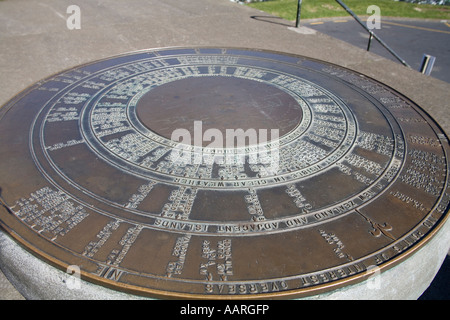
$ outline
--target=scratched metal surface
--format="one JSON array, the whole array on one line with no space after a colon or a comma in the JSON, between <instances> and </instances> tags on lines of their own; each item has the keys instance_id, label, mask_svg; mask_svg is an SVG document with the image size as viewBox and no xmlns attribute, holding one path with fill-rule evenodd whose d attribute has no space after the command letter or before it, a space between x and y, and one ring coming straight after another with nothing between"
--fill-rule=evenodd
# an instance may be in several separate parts
<instances>
[{"instance_id":1,"label":"scratched metal surface","mask_svg":"<svg viewBox=\"0 0 450 320\"><path fill-rule=\"evenodd\" d=\"M376 266L382 271L402 261L431 238L447 218L449 201L448 176L448 139L437 124L412 101L379 82L340 67L304 57L266 51L231 48L176 48L141 51L90 63L52 76L25 90L0 109L0 183L2 204L0 218L2 226L29 250L58 267L79 266L84 279L119 290L155 297L198 298L261 297L292 298L314 294L366 279ZM247 138L242 140L232 135L238 132Z\"/></svg>"}]
</instances>

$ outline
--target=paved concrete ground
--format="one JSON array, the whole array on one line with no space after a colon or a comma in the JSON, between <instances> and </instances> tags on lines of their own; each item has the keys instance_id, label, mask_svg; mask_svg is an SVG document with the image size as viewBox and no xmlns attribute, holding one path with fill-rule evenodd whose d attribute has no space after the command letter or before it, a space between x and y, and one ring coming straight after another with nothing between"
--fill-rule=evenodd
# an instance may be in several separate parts
<instances>
[{"instance_id":1,"label":"paved concrete ground","mask_svg":"<svg viewBox=\"0 0 450 320\"><path fill-rule=\"evenodd\" d=\"M280 51L308 56L344 66L380 80L414 100L434 117L446 131L450 133L450 120L448 114L448 102L450 98L450 85L446 82L422 75L416 71L410 70L395 62L308 28L294 29L293 23L277 19L259 11L225 0L129 0L125 1L103 0L76 0L77 5L81 8L81 30L69 30L65 22L69 16L65 10L75 2L71 0L42 0L38 1L16 0L0 0L0 106L5 103L24 88L56 72L87 62L134 50L172 46L203 46L246 47ZM0 298L18 298L13 289L4 289L8 284L0 274ZM254 17L267 17L262 19Z\"/></svg>"},{"instance_id":2,"label":"paved concrete ground","mask_svg":"<svg viewBox=\"0 0 450 320\"><path fill-rule=\"evenodd\" d=\"M25 300L25 299L16 289L9 281L5 275L0 269L0 300Z\"/></svg>"},{"instance_id":3,"label":"paved concrete ground","mask_svg":"<svg viewBox=\"0 0 450 320\"><path fill-rule=\"evenodd\" d=\"M434 20L404 19L394 19L382 18L380 24L381 29L377 30L373 30L382 40L414 69L419 71L424 53L436 57L434 66L430 76L450 83L450 23L446 21ZM351 16L342 18L326 19L304 20L303 25L336 38L347 42L359 48L366 49L368 45L369 34L365 29L356 22ZM371 43L370 51L393 61L400 63L393 55L374 39ZM364 18L360 19L365 22Z\"/></svg>"}]
</instances>

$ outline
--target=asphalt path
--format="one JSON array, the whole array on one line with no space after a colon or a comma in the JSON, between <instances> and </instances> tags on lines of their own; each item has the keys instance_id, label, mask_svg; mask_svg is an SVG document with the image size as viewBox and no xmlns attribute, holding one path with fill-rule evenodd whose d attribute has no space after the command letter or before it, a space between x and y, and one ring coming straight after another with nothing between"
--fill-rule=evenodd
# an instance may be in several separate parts
<instances>
[{"instance_id":1,"label":"asphalt path","mask_svg":"<svg viewBox=\"0 0 450 320\"><path fill-rule=\"evenodd\" d=\"M415 70L419 70L421 66L423 55L426 54L435 57L435 62L430 76L444 81L450 84L450 21L426 20L386 19L381 18L380 23L380 29L373 29L373 32L380 38L394 51ZM313 20L305 20L300 24L349 43L360 48L368 48L369 33L350 16L347 18L342 18ZM370 51L391 60L399 62L394 56L377 41L373 39L370 47Z\"/></svg>"}]
</instances>

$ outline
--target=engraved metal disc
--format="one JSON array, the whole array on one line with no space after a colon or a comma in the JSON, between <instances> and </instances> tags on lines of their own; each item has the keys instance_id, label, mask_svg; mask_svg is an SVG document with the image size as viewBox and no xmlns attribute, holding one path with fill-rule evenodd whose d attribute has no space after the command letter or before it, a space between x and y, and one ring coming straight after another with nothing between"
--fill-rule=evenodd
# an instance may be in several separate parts
<instances>
[{"instance_id":1,"label":"engraved metal disc","mask_svg":"<svg viewBox=\"0 0 450 320\"><path fill-rule=\"evenodd\" d=\"M119 290L154 297L196 298L263 297L294 298L331 290L366 279L375 265L383 271L405 259L430 239L447 218L449 198L448 137L423 110L407 98L379 82L341 67L303 57L273 52L231 48L174 48L135 52L87 64L52 76L27 89L0 109L0 183L2 203L0 218L3 227L34 254L62 269L70 265L80 266L82 279Z\"/></svg>"}]
</instances>

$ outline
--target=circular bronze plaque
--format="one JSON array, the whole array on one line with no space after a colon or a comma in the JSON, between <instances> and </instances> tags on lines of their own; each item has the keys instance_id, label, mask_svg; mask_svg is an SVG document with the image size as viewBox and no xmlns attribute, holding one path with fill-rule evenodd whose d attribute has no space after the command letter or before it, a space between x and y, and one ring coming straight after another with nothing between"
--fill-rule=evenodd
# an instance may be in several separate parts
<instances>
[{"instance_id":1,"label":"circular bronze plaque","mask_svg":"<svg viewBox=\"0 0 450 320\"><path fill-rule=\"evenodd\" d=\"M415 104L390 88L365 76L337 66L303 57L265 51L213 48L177 48L135 52L91 63L52 76L24 91L0 110L0 181L2 204L0 215L3 227L32 252L59 267L78 266L84 279L116 289L154 297L197 298L249 298L272 297L291 298L314 294L366 279L375 267L382 271L403 260L432 237L446 219L450 197L448 183L448 138L435 122Z\"/></svg>"}]
</instances>

